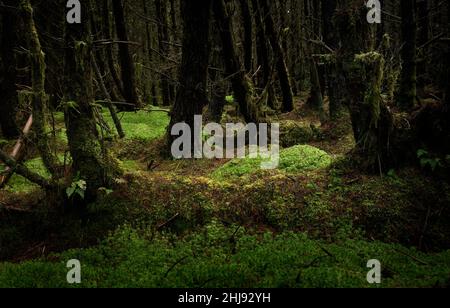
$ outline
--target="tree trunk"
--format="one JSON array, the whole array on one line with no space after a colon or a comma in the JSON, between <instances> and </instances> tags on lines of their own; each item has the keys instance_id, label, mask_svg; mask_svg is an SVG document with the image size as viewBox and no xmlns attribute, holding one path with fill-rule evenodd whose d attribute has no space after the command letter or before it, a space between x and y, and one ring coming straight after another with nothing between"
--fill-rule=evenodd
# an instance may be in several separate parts
<instances>
[{"instance_id":1,"label":"tree trunk","mask_svg":"<svg viewBox=\"0 0 450 308\"><path fill-rule=\"evenodd\" d=\"M109 71L116 87L121 95L125 97L123 89L123 86L116 69L114 57L113 52L113 45L106 47L106 55ZM103 30L104 38L110 41L112 37L111 32L111 26L109 9L108 0L103 0L102 10L103 10L102 18L103 22ZM110 88L114 88L112 84ZM114 91L111 92L114 93ZM118 95L113 95L116 96Z\"/></svg>"},{"instance_id":2,"label":"tree trunk","mask_svg":"<svg viewBox=\"0 0 450 308\"><path fill-rule=\"evenodd\" d=\"M336 65L335 61L330 61L330 63L326 63L326 69L325 78L329 103L329 111L331 120L336 120L341 115L343 107L342 102L343 95L340 89L341 85L339 78L341 70ZM333 17L335 13L337 5L337 0L322 0L322 30L324 43L333 50L337 50L337 38L335 34L333 22Z\"/></svg>"},{"instance_id":3,"label":"tree trunk","mask_svg":"<svg viewBox=\"0 0 450 308\"><path fill-rule=\"evenodd\" d=\"M16 123L16 115L18 104L18 99L16 85L16 64L14 50L17 43L17 15L11 12L12 13L2 14L1 19L2 24L1 43L0 49L2 62L1 64L0 91L2 97L0 101L0 125L4 137L8 139L16 139L21 134ZM16 1L12 0L4 1L6 5L15 6Z\"/></svg>"},{"instance_id":4,"label":"tree trunk","mask_svg":"<svg viewBox=\"0 0 450 308\"><path fill-rule=\"evenodd\" d=\"M59 162L57 157L50 145L48 122L47 118L48 108L48 97L45 91L46 68L44 52L42 50L40 40L34 22L33 15L33 11L30 0L21 0L20 4L23 21L25 26L30 53L31 69L31 77L33 93L32 98L33 122L33 129L35 136L36 145L41 155L45 167L49 170L52 175L57 175Z\"/></svg>"},{"instance_id":5,"label":"tree trunk","mask_svg":"<svg viewBox=\"0 0 450 308\"><path fill-rule=\"evenodd\" d=\"M160 55L165 56L165 57L169 56L169 49L168 45L169 41L168 20L168 16L167 5L166 1L162 0L155 0L155 3L157 15L156 19L158 24L158 33L159 51ZM168 106L172 105L173 99L173 88L167 74L161 74L161 88L163 104L164 106Z\"/></svg>"},{"instance_id":6,"label":"tree trunk","mask_svg":"<svg viewBox=\"0 0 450 308\"><path fill-rule=\"evenodd\" d=\"M341 86L346 89L345 94L346 102L349 108L356 145L355 153L361 167L372 172L385 172L394 165L396 156L392 154L392 147L395 143L392 137L393 125L392 115L381 97L381 88L383 77L384 58L378 53L372 52L356 55L360 52L361 47L369 32L369 27L365 18L367 13L365 9L353 10L350 2L359 0L348 0L341 9L336 12L334 19L336 28L339 35L341 48L337 49L336 60L342 71L344 82Z\"/></svg>"},{"instance_id":7,"label":"tree trunk","mask_svg":"<svg viewBox=\"0 0 450 308\"><path fill-rule=\"evenodd\" d=\"M247 72L252 72L253 52L253 29L252 18L248 0L239 0L240 5L242 13L242 18L244 30L244 65Z\"/></svg>"},{"instance_id":8,"label":"tree trunk","mask_svg":"<svg viewBox=\"0 0 450 308\"><path fill-rule=\"evenodd\" d=\"M310 96L307 102L307 105L313 109L318 111L321 113L325 112L324 111L324 105L323 101L322 88L319 75L317 62L316 61L313 57L314 56L310 55L311 59L310 61L311 79L311 87Z\"/></svg>"},{"instance_id":9,"label":"tree trunk","mask_svg":"<svg viewBox=\"0 0 450 308\"><path fill-rule=\"evenodd\" d=\"M145 20L146 30L147 48L148 62L150 66L153 65L153 56L152 43L150 25L148 19ZM151 101L154 106L158 105L156 86L156 81L153 77L151 80ZM145 16L147 17L149 12L148 13L147 0L143 0L143 8Z\"/></svg>"},{"instance_id":10,"label":"tree trunk","mask_svg":"<svg viewBox=\"0 0 450 308\"><path fill-rule=\"evenodd\" d=\"M65 79L65 119L70 152L73 160L73 175L86 181L87 187L84 201L88 202L94 200L96 196L98 188L110 186L111 173L116 170L107 162L107 154L105 149L103 149L99 139L93 107L94 98L92 81L93 79L91 57L92 52L91 48L92 44L87 23L80 24L66 24L65 39L66 43L65 54L65 70L70 73L66 74ZM87 16L87 5L82 5L82 15Z\"/></svg>"},{"instance_id":11,"label":"tree trunk","mask_svg":"<svg viewBox=\"0 0 450 308\"><path fill-rule=\"evenodd\" d=\"M236 50L233 35L233 29L231 17L227 11L227 7L224 0L213 0L213 9L219 28L222 44L223 53L227 75L231 77L231 81L235 99L239 105L241 114L248 123L259 123L259 112L258 107L254 105L253 98L253 84L251 80L247 75L239 58Z\"/></svg>"},{"instance_id":12,"label":"tree trunk","mask_svg":"<svg viewBox=\"0 0 450 308\"><path fill-rule=\"evenodd\" d=\"M294 109L293 100L293 94L288 69L285 60L286 58L285 53L281 45L280 39L275 28L274 20L270 12L270 6L268 0L263 0L259 3L261 3L265 24L265 28L271 45L273 50L277 68L278 75L280 80L280 84L283 98L282 107L283 112L289 112Z\"/></svg>"},{"instance_id":13,"label":"tree trunk","mask_svg":"<svg viewBox=\"0 0 450 308\"><path fill-rule=\"evenodd\" d=\"M273 78L273 71L270 63L269 56L270 50L269 41L266 36L264 23L260 5L258 0L252 0L252 6L254 11L256 32L256 46L258 66L260 72L258 73L257 84L259 88L263 89L263 90L267 88L268 94L268 106L274 110L278 110L278 103L274 87Z\"/></svg>"},{"instance_id":14,"label":"tree trunk","mask_svg":"<svg viewBox=\"0 0 450 308\"><path fill-rule=\"evenodd\" d=\"M418 0L417 3L418 25L418 36L417 41L419 46L425 45L429 40L429 13L428 0ZM423 47L420 51L420 57L417 62L417 85L419 89L419 94L421 91L423 95L423 92L428 80L427 75L427 71L428 63L427 58L429 49L427 47Z\"/></svg>"},{"instance_id":15,"label":"tree trunk","mask_svg":"<svg viewBox=\"0 0 450 308\"><path fill-rule=\"evenodd\" d=\"M128 44L128 37L122 0L113 0L113 8L115 19L116 30L118 39L123 42L119 44L119 56L121 67L122 80L124 95L124 97L128 105L120 107L123 109L128 110L134 110L140 107L141 104L137 93L136 82L135 68Z\"/></svg>"},{"instance_id":16,"label":"tree trunk","mask_svg":"<svg viewBox=\"0 0 450 308\"><path fill-rule=\"evenodd\" d=\"M417 43L416 45L417 30L416 7L415 0L401 0L402 34L402 40L403 46L401 51L402 67L400 85L400 90L398 98L398 103L400 108L406 111L410 110L415 106L417 94Z\"/></svg>"},{"instance_id":17,"label":"tree trunk","mask_svg":"<svg viewBox=\"0 0 450 308\"><path fill-rule=\"evenodd\" d=\"M211 0L199 0L195 1L183 1L181 6L184 24L183 35L183 49L182 62L180 76L180 87L172 112L171 122L169 128L169 148L175 137L170 135L172 127L178 123L184 123L188 124L194 133L194 117L197 115L202 115L203 107L207 105L208 101L207 94L207 85L209 50L209 34L211 11ZM192 140L196 137L192 133Z\"/></svg>"}]
</instances>

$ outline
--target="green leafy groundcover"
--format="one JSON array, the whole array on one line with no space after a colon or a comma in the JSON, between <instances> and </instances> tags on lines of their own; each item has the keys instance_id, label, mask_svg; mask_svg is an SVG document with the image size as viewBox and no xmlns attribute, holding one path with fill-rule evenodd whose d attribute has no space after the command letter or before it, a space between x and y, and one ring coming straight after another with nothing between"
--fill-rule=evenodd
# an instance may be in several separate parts
<instances>
[{"instance_id":1,"label":"green leafy groundcover","mask_svg":"<svg viewBox=\"0 0 450 308\"><path fill-rule=\"evenodd\" d=\"M120 229L101 245L93 248L72 250L56 256L51 256L46 260L31 261L20 264L0 263L0 287L206 287L369 287L441 287L448 286L450 269L450 251L434 254L425 254L396 245L358 240L344 240L339 243L330 244L310 239L305 234L285 233L278 235L269 233L257 235L252 235L239 228L226 228L217 223L212 223L204 229L183 238L179 238L171 234L154 234L125 227ZM82 283L76 286L67 284L66 279L67 272L66 261L77 258L82 264ZM369 285L366 279L368 270L366 266L369 259L378 259L382 264L383 268L381 285Z\"/></svg>"},{"instance_id":2,"label":"green leafy groundcover","mask_svg":"<svg viewBox=\"0 0 450 308\"><path fill-rule=\"evenodd\" d=\"M288 173L297 173L325 168L331 165L332 159L329 154L317 148L307 145L299 145L292 147L280 150L280 161L278 170ZM246 158L244 159L236 159L231 161L218 169L213 173L212 177L216 179L222 179L237 178L252 174L262 169L261 166L262 158L254 159Z\"/></svg>"}]
</instances>

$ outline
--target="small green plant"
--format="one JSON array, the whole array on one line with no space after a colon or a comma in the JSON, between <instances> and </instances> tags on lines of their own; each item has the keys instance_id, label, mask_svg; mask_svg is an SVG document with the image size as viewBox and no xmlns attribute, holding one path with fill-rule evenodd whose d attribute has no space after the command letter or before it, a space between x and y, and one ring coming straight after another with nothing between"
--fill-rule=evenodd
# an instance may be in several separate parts
<instances>
[{"instance_id":1,"label":"small green plant","mask_svg":"<svg viewBox=\"0 0 450 308\"><path fill-rule=\"evenodd\" d=\"M66 189L66 192L67 196L69 199L76 195L80 196L83 200L84 199L87 186L87 184L85 180L79 179L75 179L71 184L71 186Z\"/></svg>"},{"instance_id":2,"label":"small green plant","mask_svg":"<svg viewBox=\"0 0 450 308\"><path fill-rule=\"evenodd\" d=\"M439 167L443 167L441 158L433 157L428 151L421 149L417 151L417 156L420 161L422 168L430 167L433 172Z\"/></svg>"},{"instance_id":3,"label":"small green plant","mask_svg":"<svg viewBox=\"0 0 450 308\"><path fill-rule=\"evenodd\" d=\"M226 102L229 104L233 104L234 102L234 96L232 95L228 95L230 96L226 96Z\"/></svg>"}]
</instances>

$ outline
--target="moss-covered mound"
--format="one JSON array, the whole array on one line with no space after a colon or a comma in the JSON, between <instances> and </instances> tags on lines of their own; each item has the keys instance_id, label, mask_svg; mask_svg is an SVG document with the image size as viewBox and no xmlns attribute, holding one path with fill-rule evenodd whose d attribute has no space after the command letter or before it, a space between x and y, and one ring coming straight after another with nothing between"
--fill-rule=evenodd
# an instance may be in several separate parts
<instances>
[{"instance_id":1,"label":"moss-covered mound","mask_svg":"<svg viewBox=\"0 0 450 308\"><path fill-rule=\"evenodd\" d=\"M285 148L290 147L301 144L305 144L314 140L316 136L316 134L309 123L303 123L290 120L285 121L281 121L280 126L280 145Z\"/></svg>"},{"instance_id":2,"label":"moss-covered mound","mask_svg":"<svg viewBox=\"0 0 450 308\"><path fill-rule=\"evenodd\" d=\"M287 173L298 173L320 169L328 167L332 162L332 158L325 152L317 148L307 145L300 145L289 148L280 150L280 160L278 170ZM237 159L231 161L213 172L212 177L218 180L236 179L241 177L248 176L261 171L262 158L253 159L249 158Z\"/></svg>"}]
</instances>

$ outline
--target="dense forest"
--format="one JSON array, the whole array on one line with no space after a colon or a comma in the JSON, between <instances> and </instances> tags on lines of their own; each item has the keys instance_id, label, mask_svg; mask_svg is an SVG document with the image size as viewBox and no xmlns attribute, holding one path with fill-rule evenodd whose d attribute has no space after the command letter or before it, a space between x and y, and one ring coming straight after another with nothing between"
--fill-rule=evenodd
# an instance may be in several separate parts
<instances>
[{"instance_id":1,"label":"dense forest","mask_svg":"<svg viewBox=\"0 0 450 308\"><path fill-rule=\"evenodd\" d=\"M190 288L371 287L450 287L450 2L437 0L81 0L0 0L0 287L186 287Z\"/></svg>"}]
</instances>

